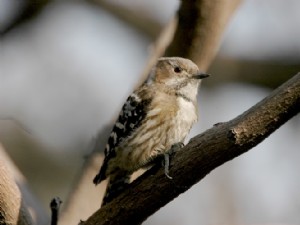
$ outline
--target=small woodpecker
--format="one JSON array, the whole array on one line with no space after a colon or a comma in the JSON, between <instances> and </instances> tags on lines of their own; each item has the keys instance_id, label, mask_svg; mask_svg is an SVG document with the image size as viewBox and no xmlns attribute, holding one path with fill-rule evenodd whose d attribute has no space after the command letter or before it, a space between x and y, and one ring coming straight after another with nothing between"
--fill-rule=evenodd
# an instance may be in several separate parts
<instances>
[{"instance_id":1,"label":"small woodpecker","mask_svg":"<svg viewBox=\"0 0 300 225\"><path fill-rule=\"evenodd\" d=\"M105 157L99 173L95 177L93 181L96 185L107 178L109 178L108 185L102 203L104 205L109 202L126 187L129 182L132 173L141 168L146 168L154 164L155 160L161 156L164 160L166 177L172 178L168 175L169 155L176 147L181 147L193 124L197 121L198 117L197 97L198 89L201 79L208 77L209 75L201 72L195 63L188 59L176 57L165 57L159 58L156 64L152 69L149 76L145 82L129 96L123 107L113 128L105 148Z\"/></svg>"}]
</instances>

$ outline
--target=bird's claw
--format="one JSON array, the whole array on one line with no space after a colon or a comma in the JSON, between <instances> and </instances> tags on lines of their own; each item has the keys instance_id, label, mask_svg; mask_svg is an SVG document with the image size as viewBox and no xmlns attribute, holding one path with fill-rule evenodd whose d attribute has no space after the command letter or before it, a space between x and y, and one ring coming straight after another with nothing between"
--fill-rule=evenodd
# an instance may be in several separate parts
<instances>
[{"instance_id":1,"label":"bird's claw","mask_svg":"<svg viewBox=\"0 0 300 225\"><path fill-rule=\"evenodd\" d=\"M167 153L165 153L164 156L164 172L167 178L172 179L173 179L169 174L170 157L171 156Z\"/></svg>"},{"instance_id":2,"label":"bird's claw","mask_svg":"<svg viewBox=\"0 0 300 225\"><path fill-rule=\"evenodd\" d=\"M171 146L170 153L171 154L178 152L183 146L184 148L184 143L180 142L176 143Z\"/></svg>"},{"instance_id":3,"label":"bird's claw","mask_svg":"<svg viewBox=\"0 0 300 225\"><path fill-rule=\"evenodd\" d=\"M170 158L170 156L181 149L184 145L182 142L180 142L173 144L171 147L171 148L168 153L165 153L164 156L163 164L164 168L164 172L167 178L172 179L173 179L169 174Z\"/></svg>"}]
</instances>

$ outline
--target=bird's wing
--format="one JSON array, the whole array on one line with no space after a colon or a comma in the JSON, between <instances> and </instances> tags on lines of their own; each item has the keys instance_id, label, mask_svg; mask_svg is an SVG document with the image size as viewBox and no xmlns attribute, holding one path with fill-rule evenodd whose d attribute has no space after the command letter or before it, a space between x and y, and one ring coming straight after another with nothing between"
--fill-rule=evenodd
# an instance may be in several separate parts
<instances>
[{"instance_id":1,"label":"bird's wing","mask_svg":"<svg viewBox=\"0 0 300 225\"><path fill-rule=\"evenodd\" d=\"M123 106L118 118L117 122L115 124L109 137L107 145L105 149L105 155L106 157L110 155L113 157L115 148L125 139L132 134L133 131L138 127L139 127L142 121L145 117L147 112L147 108L151 100L142 100L137 94L133 93L133 94L129 96L127 100Z\"/></svg>"},{"instance_id":2,"label":"bird's wing","mask_svg":"<svg viewBox=\"0 0 300 225\"><path fill-rule=\"evenodd\" d=\"M137 93L133 93L133 94L129 96L123 107L109 137L107 144L105 148L105 158L99 173L94 179L94 183L97 184L101 182L102 180L106 179L106 175L105 175L109 160L117 155L115 150L117 146L119 146L122 141L131 135L134 130L139 127L144 118L146 117L147 109L151 101L150 99L142 99Z\"/></svg>"}]
</instances>

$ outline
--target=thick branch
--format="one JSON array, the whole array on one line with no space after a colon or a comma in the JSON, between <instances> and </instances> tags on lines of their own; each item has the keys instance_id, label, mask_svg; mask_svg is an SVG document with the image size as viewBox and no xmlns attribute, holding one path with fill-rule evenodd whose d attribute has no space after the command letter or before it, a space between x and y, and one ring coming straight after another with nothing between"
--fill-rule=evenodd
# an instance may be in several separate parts
<instances>
[{"instance_id":1,"label":"thick branch","mask_svg":"<svg viewBox=\"0 0 300 225\"><path fill-rule=\"evenodd\" d=\"M172 161L170 173L174 180L167 179L162 169L154 168L148 171L135 181L118 197L91 216L85 225L120 224L139 224L152 214L192 186L203 178L214 169L226 162L244 153L258 144L283 124L298 113L300 110L300 73L274 91L270 95L241 115L231 121L217 125L192 139L189 144L176 154Z\"/></svg>"}]
</instances>

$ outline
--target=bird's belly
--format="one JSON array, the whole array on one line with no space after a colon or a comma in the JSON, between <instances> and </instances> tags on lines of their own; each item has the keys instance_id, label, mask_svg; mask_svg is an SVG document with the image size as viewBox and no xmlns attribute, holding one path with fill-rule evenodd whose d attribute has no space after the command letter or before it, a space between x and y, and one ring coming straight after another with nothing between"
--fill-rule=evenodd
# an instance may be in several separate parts
<instances>
[{"instance_id":1,"label":"bird's belly","mask_svg":"<svg viewBox=\"0 0 300 225\"><path fill-rule=\"evenodd\" d=\"M121 160L118 163L120 168L123 168L129 171L134 171L152 162L154 158L169 151L172 145L179 142L183 142L185 138L190 130L193 124L197 119L196 113L193 107L191 111L189 107L185 107L177 112L176 114L170 117L166 114L164 117L160 115L157 119L153 118L148 120L137 129L120 147L119 151L120 157L116 156Z\"/></svg>"}]
</instances>

